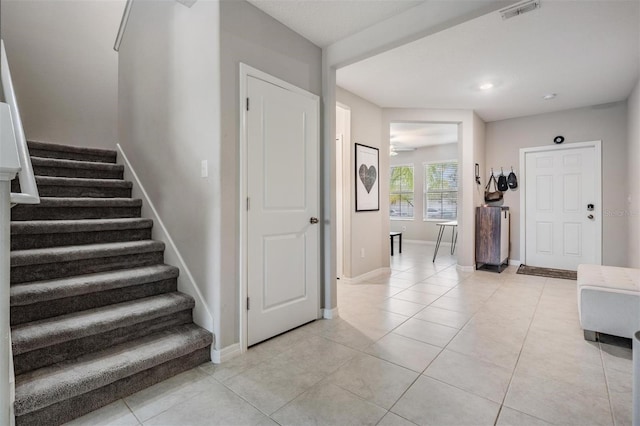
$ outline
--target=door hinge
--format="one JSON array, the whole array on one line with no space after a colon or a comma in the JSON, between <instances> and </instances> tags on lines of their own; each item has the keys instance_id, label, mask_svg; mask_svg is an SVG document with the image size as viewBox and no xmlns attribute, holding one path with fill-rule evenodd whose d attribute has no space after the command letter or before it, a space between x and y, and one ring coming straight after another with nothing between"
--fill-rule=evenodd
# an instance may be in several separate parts
<instances>
[{"instance_id":1,"label":"door hinge","mask_svg":"<svg viewBox=\"0 0 640 426\"><path fill-rule=\"evenodd\" d=\"M247 297L246 305L247 307L247 311L250 310L250 299L251 298Z\"/></svg>"},{"instance_id":2,"label":"door hinge","mask_svg":"<svg viewBox=\"0 0 640 426\"><path fill-rule=\"evenodd\" d=\"M250 100L248 96L246 99L246 110L249 111L250 109Z\"/></svg>"},{"instance_id":3,"label":"door hinge","mask_svg":"<svg viewBox=\"0 0 640 426\"><path fill-rule=\"evenodd\" d=\"M246 202L246 208L248 212L250 208L250 199L248 196Z\"/></svg>"}]
</instances>

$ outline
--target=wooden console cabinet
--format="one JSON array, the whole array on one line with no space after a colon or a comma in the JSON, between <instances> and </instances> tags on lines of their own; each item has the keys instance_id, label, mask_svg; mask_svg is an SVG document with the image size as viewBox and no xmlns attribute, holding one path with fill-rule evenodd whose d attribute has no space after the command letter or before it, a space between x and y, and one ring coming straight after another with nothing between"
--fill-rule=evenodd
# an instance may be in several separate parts
<instances>
[{"instance_id":1,"label":"wooden console cabinet","mask_svg":"<svg viewBox=\"0 0 640 426\"><path fill-rule=\"evenodd\" d=\"M509 244L510 216L509 207L497 207L484 206L476 208L476 248L475 252L476 262L476 269L481 269L496 270L500 272L508 265L509 257Z\"/></svg>"}]
</instances>

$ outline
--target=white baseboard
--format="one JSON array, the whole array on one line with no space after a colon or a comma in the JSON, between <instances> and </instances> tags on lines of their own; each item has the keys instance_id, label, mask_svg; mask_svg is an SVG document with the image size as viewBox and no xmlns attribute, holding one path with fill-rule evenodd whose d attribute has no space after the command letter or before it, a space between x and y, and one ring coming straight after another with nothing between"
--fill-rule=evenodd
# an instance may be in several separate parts
<instances>
[{"instance_id":1,"label":"white baseboard","mask_svg":"<svg viewBox=\"0 0 640 426\"><path fill-rule=\"evenodd\" d=\"M322 309L322 318L327 319L334 319L339 317L338 307L334 307L336 308L328 309Z\"/></svg>"},{"instance_id":2,"label":"white baseboard","mask_svg":"<svg viewBox=\"0 0 640 426\"><path fill-rule=\"evenodd\" d=\"M152 202L149 197L137 174L128 159L121 145L116 143L118 151L118 163L125 166L125 179L131 181L133 185L133 192L134 197L143 199L143 214L142 216L153 220L152 234L154 239L165 243L165 248L164 257L167 264L174 265L180 269L180 273L177 280L179 290L193 297L196 303L193 312L194 322L209 331L213 332L213 317L195 280Z\"/></svg>"},{"instance_id":3,"label":"white baseboard","mask_svg":"<svg viewBox=\"0 0 640 426\"><path fill-rule=\"evenodd\" d=\"M510 259L509 261L509 265L512 266L520 266L523 262L519 261L521 260L514 259Z\"/></svg>"},{"instance_id":4,"label":"white baseboard","mask_svg":"<svg viewBox=\"0 0 640 426\"><path fill-rule=\"evenodd\" d=\"M241 354L241 348L240 343L235 343L231 345L224 348L220 350L212 350L212 362L215 364L219 364L227 361Z\"/></svg>"},{"instance_id":5,"label":"white baseboard","mask_svg":"<svg viewBox=\"0 0 640 426\"><path fill-rule=\"evenodd\" d=\"M434 241L422 240L417 240L403 239L403 243L408 243L426 245L435 245L435 243Z\"/></svg>"},{"instance_id":6,"label":"white baseboard","mask_svg":"<svg viewBox=\"0 0 640 426\"><path fill-rule=\"evenodd\" d=\"M384 268L380 268L358 276L351 278L343 276L339 281L346 284L354 284L359 283L368 279L376 277L385 274L391 274L391 268L386 267Z\"/></svg>"},{"instance_id":7,"label":"white baseboard","mask_svg":"<svg viewBox=\"0 0 640 426\"><path fill-rule=\"evenodd\" d=\"M418 244L423 245L429 245L434 246L436 245L436 241L422 240L404 240L403 238L403 244L406 243ZM451 246L450 238L448 242L447 242L444 237L441 243L441 247L444 246Z\"/></svg>"},{"instance_id":8,"label":"white baseboard","mask_svg":"<svg viewBox=\"0 0 640 426\"><path fill-rule=\"evenodd\" d=\"M463 272L474 272L475 270L475 266L465 266L457 264L456 267L457 270Z\"/></svg>"}]
</instances>

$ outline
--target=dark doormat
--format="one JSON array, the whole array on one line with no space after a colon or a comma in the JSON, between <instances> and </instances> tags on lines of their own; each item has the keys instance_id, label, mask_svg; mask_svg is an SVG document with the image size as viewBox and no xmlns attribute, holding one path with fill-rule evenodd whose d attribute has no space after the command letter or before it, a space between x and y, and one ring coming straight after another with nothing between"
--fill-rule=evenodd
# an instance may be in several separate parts
<instances>
[{"instance_id":1,"label":"dark doormat","mask_svg":"<svg viewBox=\"0 0 640 426\"><path fill-rule=\"evenodd\" d=\"M555 278L573 280L577 280L577 271L572 271L559 269L545 268L529 266L523 264L518 267L517 274L531 275L551 278Z\"/></svg>"}]
</instances>

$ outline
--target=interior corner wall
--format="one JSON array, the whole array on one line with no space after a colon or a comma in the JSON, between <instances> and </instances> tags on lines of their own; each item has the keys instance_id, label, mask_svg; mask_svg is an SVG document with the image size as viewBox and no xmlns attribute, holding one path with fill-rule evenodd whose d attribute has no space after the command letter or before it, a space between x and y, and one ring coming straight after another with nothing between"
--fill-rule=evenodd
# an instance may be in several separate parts
<instances>
[{"instance_id":1,"label":"interior corner wall","mask_svg":"<svg viewBox=\"0 0 640 426\"><path fill-rule=\"evenodd\" d=\"M220 338L222 348L238 342L239 294L239 200L239 129L240 125L239 104L239 63L243 63L317 95L322 96L322 53L321 49L246 1L220 1L221 102L223 106L221 118L221 167L220 174L223 205L221 221L221 242L224 249L221 254L221 297L223 327ZM333 114L335 110L333 106L328 110Z\"/></svg>"},{"instance_id":2,"label":"interior corner wall","mask_svg":"<svg viewBox=\"0 0 640 426\"><path fill-rule=\"evenodd\" d=\"M458 161L458 143L449 143L449 144L430 146L420 148L413 151L404 152L400 151L396 156L390 157L390 167L397 165L413 165L414 169L414 218L409 219L401 218L390 220L390 231L403 232L403 240L410 240L427 241L436 242L439 230L437 223L444 220L433 220L425 221L423 217L424 213L424 163L441 162L452 160ZM447 237L443 237L445 243Z\"/></svg>"},{"instance_id":3,"label":"interior corner wall","mask_svg":"<svg viewBox=\"0 0 640 426\"><path fill-rule=\"evenodd\" d=\"M175 1L151 0L134 2L119 55L119 137L121 146L191 273L208 309L212 313L211 324L198 324L215 332L215 349L220 349L219 295L220 291L220 182L219 155L220 143L219 10L217 1L198 1L191 9ZM209 162L209 178L202 178L200 174L202 159Z\"/></svg>"},{"instance_id":4,"label":"interior corner wall","mask_svg":"<svg viewBox=\"0 0 640 426\"><path fill-rule=\"evenodd\" d=\"M602 140L603 218L603 265L622 266L627 264L628 219L624 213L627 208L627 106L625 102L601 105L486 123L486 171L482 181L485 183L491 166L498 172L501 167L510 172L512 165L521 184L523 180L519 168L519 153L521 148L525 148L552 145L554 136L561 135L565 137L565 144L598 140ZM504 192L504 205L511 208L511 247L510 258L523 262L520 251L520 192L523 186L519 185L518 189Z\"/></svg>"},{"instance_id":5,"label":"interior corner wall","mask_svg":"<svg viewBox=\"0 0 640 426\"><path fill-rule=\"evenodd\" d=\"M628 137L627 152L627 163L628 179L627 177L628 191L627 208L625 212L628 224L628 267L640 268L640 81L639 79L627 102Z\"/></svg>"},{"instance_id":6,"label":"interior corner wall","mask_svg":"<svg viewBox=\"0 0 640 426\"><path fill-rule=\"evenodd\" d=\"M336 100L342 104L348 106L351 112L351 125L350 140L345 142L348 146L343 162L351 172L342 178L350 191L344 193L344 202L348 207L350 213L343 218L344 226L351 232L345 232L345 239L348 238L351 248L350 253L345 252L344 256L349 258L344 264L344 276L348 278L355 278L380 269L389 267L389 205L389 176L388 172L389 168L389 140L382 137L382 108L341 88L336 86ZM373 147L379 149L379 187L380 207L379 211L369 211L355 212L355 147L356 143Z\"/></svg>"},{"instance_id":7,"label":"interior corner wall","mask_svg":"<svg viewBox=\"0 0 640 426\"><path fill-rule=\"evenodd\" d=\"M117 139L118 54L113 48L124 6L125 0L101 1L4 0L0 3L2 32L27 140L114 149Z\"/></svg>"},{"instance_id":8,"label":"interior corner wall","mask_svg":"<svg viewBox=\"0 0 640 426\"><path fill-rule=\"evenodd\" d=\"M474 174L473 178L475 182L475 164L479 164L480 175L480 183L484 180L483 176L486 176L486 171L485 167L486 163L486 123L474 112L473 116L474 134L474 147L473 145L474 159L473 170ZM475 183L474 186L474 206L480 206L485 203L484 198L484 185ZM474 230L475 228L475 220L474 222Z\"/></svg>"}]
</instances>

